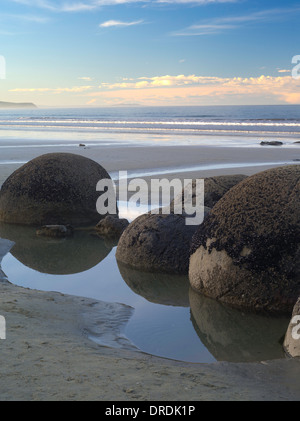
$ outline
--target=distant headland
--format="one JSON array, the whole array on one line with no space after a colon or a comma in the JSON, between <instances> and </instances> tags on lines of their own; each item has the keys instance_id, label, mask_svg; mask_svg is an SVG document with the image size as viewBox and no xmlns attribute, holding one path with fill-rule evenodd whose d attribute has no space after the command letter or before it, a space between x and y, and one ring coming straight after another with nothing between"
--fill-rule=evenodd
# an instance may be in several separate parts
<instances>
[{"instance_id":1,"label":"distant headland","mask_svg":"<svg viewBox=\"0 0 300 421\"><path fill-rule=\"evenodd\" d=\"M37 108L37 106L35 104L31 103L18 103L6 102L0 101L0 109L3 108Z\"/></svg>"}]
</instances>

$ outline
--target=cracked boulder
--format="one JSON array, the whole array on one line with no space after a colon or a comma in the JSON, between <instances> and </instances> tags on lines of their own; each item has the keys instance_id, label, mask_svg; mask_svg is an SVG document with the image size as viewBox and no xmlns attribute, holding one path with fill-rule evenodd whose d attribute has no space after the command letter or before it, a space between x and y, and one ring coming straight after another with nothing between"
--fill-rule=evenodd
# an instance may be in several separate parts
<instances>
[{"instance_id":1,"label":"cracked boulder","mask_svg":"<svg viewBox=\"0 0 300 421\"><path fill-rule=\"evenodd\" d=\"M236 307L252 311L275 313L290 313L300 293L300 165L293 165L264 171L249 177L228 191L214 207L195 234L192 241L189 274L191 287L198 292Z\"/></svg>"}]
</instances>

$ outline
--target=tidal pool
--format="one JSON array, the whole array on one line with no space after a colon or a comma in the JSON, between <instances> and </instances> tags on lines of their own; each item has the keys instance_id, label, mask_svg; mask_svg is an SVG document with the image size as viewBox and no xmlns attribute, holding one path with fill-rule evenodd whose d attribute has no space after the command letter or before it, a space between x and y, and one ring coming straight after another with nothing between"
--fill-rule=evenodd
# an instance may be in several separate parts
<instances>
[{"instance_id":1,"label":"tidal pool","mask_svg":"<svg viewBox=\"0 0 300 421\"><path fill-rule=\"evenodd\" d=\"M141 272L129 268L117 262L115 257L116 243L101 239L90 230L75 231L73 238L55 239L37 237L33 228L0 224L0 237L14 241L15 245L2 261L2 269L10 281L19 286L46 291L57 291L62 293L91 298L102 301L122 303L133 307L133 314L122 333L141 351L154 355L182 361L207 363L219 361L245 362L285 358L282 346L282 340L290 320L284 317L272 318L243 313L200 295L191 290L187 276L179 276ZM97 336L93 338L97 343Z\"/></svg>"}]
</instances>

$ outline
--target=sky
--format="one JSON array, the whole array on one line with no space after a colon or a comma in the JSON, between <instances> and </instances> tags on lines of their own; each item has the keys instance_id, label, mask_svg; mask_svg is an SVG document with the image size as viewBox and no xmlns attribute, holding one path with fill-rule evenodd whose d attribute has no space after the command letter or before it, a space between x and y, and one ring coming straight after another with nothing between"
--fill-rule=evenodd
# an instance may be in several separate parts
<instances>
[{"instance_id":1,"label":"sky","mask_svg":"<svg viewBox=\"0 0 300 421\"><path fill-rule=\"evenodd\" d=\"M1 0L0 13L0 101L33 102L40 107L54 106L58 107L140 105L146 106L195 105L215 105L300 104L300 50L299 24L300 20L300 1L252 0L10 0Z\"/></svg>"}]
</instances>

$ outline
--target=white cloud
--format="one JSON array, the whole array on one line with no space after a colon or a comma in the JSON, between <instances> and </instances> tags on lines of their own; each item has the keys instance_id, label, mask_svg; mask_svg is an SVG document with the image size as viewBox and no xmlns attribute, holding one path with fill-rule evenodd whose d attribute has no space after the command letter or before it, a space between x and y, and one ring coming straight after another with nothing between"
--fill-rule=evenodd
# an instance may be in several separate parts
<instances>
[{"instance_id":1,"label":"white cloud","mask_svg":"<svg viewBox=\"0 0 300 421\"><path fill-rule=\"evenodd\" d=\"M74 12L91 11L103 6L116 5L128 3L145 2L148 0L97 0L75 1L65 1L65 2L50 0L9 0L16 3L25 5L30 7L34 7L49 10L55 12Z\"/></svg>"},{"instance_id":2,"label":"white cloud","mask_svg":"<svg viewBox=\"0 0 300 421\"><path fill-rule=\"evenodd\" d=\"M10 20L14 20L26 22L39 23L45 23L49 21L49 18L43 16L39 16L22 14L18 14L2 13L0 11L0 20L4 20L6 21Z\"/></svg>"},{"instance_id":3,"label":"white cloud","mask_svg":"<svg viewBox=\"0 0 300 421\"><path fill-rule=\"evenodd\" d=\"M280 20L285 19L295 14L300 12L300 7L294 7L292 8L282 8L270 9L252 13L245 15L230 16L212 19L203 21L198 24L195 24L181 30L171 33L174 36L194 36L218 34L228 30L236 29L247 24Z\"/></svg>"},{"instance_id":4,"label":"white cloud","mask_svg":"<svg viewBox=\"0 0 300 421\"><path fill-rule=\"evenodd\" d=\"M143 21L143 20L134 21L130 22L127 22L115 20L110 20L98 25L102 28L115 27L126 27L138 25L144 22Z\"/></svg>"},{"instance_id":5,"label":"white cloud","mask_svg":"<svg viewBox=\"0 0 300 421\"><path fill-rule=\"evenodd\" d=\"M32 92L43 93L52 93L56 94L67 93L80 93L85 92L92 89L94 87L92 86L73 86L75 87L67 88L69 87L59 88L17 88L9 90L9 92L14 92L25 93L29 92L34 93Z\"/></svg>"}]
</instances>

